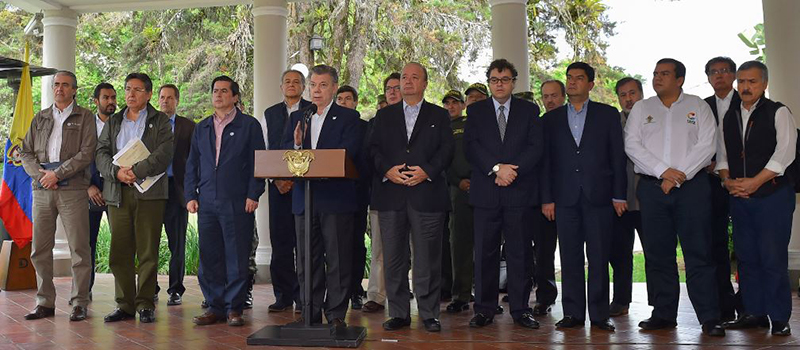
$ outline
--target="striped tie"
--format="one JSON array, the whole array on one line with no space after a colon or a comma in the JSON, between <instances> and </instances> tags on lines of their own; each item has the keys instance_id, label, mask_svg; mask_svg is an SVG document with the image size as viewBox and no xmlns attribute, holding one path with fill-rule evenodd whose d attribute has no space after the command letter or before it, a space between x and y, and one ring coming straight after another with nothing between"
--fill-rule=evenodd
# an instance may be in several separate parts
<instances>
[{"instance_id":1,"label":"striped tie","mask_svg":"<svg viewBox=\"0 0 800 350\"><path fill-rule=\"evenodd\" d=\"M505 108L502 104L499 108L498 118L497 120L500 134L501 138L501 141L504 141L504 138L506 130L507 124L506 117L504 112Z\"/></svg>"}]
</instances>

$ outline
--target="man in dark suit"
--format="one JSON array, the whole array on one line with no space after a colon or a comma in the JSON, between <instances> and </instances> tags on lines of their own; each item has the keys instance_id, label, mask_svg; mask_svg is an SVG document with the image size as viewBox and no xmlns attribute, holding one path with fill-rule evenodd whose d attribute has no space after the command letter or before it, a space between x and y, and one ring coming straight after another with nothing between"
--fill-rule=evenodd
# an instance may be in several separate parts
<instances>
[{"instance_id":1,"label":"man in dark suit","mask_svg":"<svg viewBox=\"0 0 800 350\"><path fill-rule=\"evenodd\" d=\"M444 174L453 157L454 142L448 112L444 109L429 103L423 99L428 80L427 70L420 63L407 63L403 69L400 77L402 101L383 108L376 115L370 139L370 152L376 174L373 178L372 207L378 211L384 258L384 271L390 318L382 326L387 330L396 330L411 325L408 275L410 258L409 237L414 251L413 276L414 290L425 329L431 332L441 331L439 318L440 306L442 233L446 212L451 209L448 188Z\"/></svg>"},{"instance_id":2,"label":"man in dark suit","mask_svg":"<svg viewBox=\"0 0 800 350\"><path fill-rule=\"evenodd\" d=\"M716 267L716 277L718 292L721 321L731 321L735 319L737 309L741 311L741 300L735 296L731 280L730 252L728 248L729 237L728 230L730 219L730 211L729 196L726 189L719 185L721 180L719 176L714 170L716 163L716 156L706 169L711 186L712 233L711 252L712 259ZM711 109L718 126L730 107L737 108L741 102L739 94L733 87L733 83L736 77L736 63L728 57L715 57L708 61L705 67L707 77L714 90L714 95L704 98Z\"/></svg>"},{"instance_id":3,"label":"man in dark suit","mask_svg":"<svg viewBox=\"0 0 800 350\"><path fill-rule=\"evenodd\" d=\"M300 288L304 290L305 274L310 272L312 297L311 323L321 323L323 308L328 324L344 327L352 283L353 245L353 229L355 213L358 207L356 191L356 181L348 179L332 179L312 182L313 200L312 230L307 234L312 252L305 252L305 214L305 184L299 181L293 192L292 202L297 238L297 269ZM309 85L312 102L316 107L316 113L310 116L310 126L304 122L306 111L297 111L291 115L283 136L283 149L345 149L348 157L358 159L365 131L355 110L342 107L333 102L338 88L338 74L335 68L325 65L317 65L310 70ZM305 271L303 262L306 254L312 254L312 271Z\"/></svg>"},{"instance_id":4,"label":"man in dark suit","mask_svg":"<svg viewBox=\"0 0 800 350\"><path fill-rule=\"evenodd\" d=\"M467 120L464 137L466 157L472 167L470 186L470 204L474 206L474 249L475 293L474 316L469 323L471 327L482 327L492 323L498 304L498 289L501 235L505 237L505 247L508 275L508 289L510 311L516 324L529 328L538 328L539 324L533 317L529 304L532 279L533 252L530 248L532 236L522 225L530 208L538 203L538 185L535 179L543 152L543 138L539 115L539 107L532 103L512 96L517 74L515 67L505 59L498 59L491 63L486 73L492 98L474 103L467 108Z\"/></svg>"},{"instance_id":5,"label":"man in dark suit","mask_svg":"<svg viewBox=\"0 0 800 350\"><path fill-rule=\"evenodd\" d=\"M198 213L198 223L200 255L199 282L209 308L201 315L194 317L193 322L198 325L210 325L226 319L229 326L243 326L245 322L242 314L248 286L249 260L253 240L254 213L258 206L258 200L264 191L264 180L254 177L254 151L266 149L258 121L234 107L240 96L239 85L228 76L219 76L211 83L214 114L198 123L192 138L191 150L186 165L184 193L187 200L187 210L191 213Z\"/></svg>"},{"instance_id":6,"label":"man in dark suit","mask_svg":"<svg viewBox=\"0 0 800 350\"><path fill-rule=\"evenodd\" d=\"M562 269L562 300L564 316L555 326L562 328L571 328L584 325L587 300L584 272L584 243L588 257L588 302L589 316L593 327L612 332L615 328L609 319L609 281L608 266L614 214L621 216L627 208L626 197L626 158L622 131L618 111L610 106L589 100L589 92L594 86L594 69L586 63L576 62L566 67L568 104L544 115L546 142L546 159L542 176L543 183L542 212L548 219L557 221Z\"/></svg>"},{"instance_id":7,"label":"man in dark suit","mask_svg":"<svg viewBox=\"0 0 800 350\"><path fill-rule=\"evenodd\" d=\"M176 114L176 108L179 103L180 94L177 86L170 84L159 87L159 100L160 110L169 116L174 136L174 150L172 162L167 169L169 195L165 209L164 218L164 226L167 236L171 255L169 265L169 285L167 292L169 296L167 304L169 306L182 304L182 296L185 291L183 281L185 274L185 256L186 234L188 218L183 190L186 163L191 147L191 139L195 126L194 122ZM156 288L156 299L160 288L157 283Z\"/></svg>"},{"instance_id":8,"label":"man in dark suit","mask_svg":"<svg viewBox=\"0 0 800 350\"><path fill-rule=\"evenodd\" d=\"M267 183L269 203L269 219L270 241L272 248L272 255L270 265L270 273L276 302L268 307L268 312L277 312L291 309L293 302L296 306L296 311L300 311L302 307L300 303L300 293L295 266L295 260L296 238L294 216L292 212L292 194L293 182L289 180L271 180ZM283 73L280 87L284 97L283 101L272 106L265 110L262 125L265 141L269 150L277 150L282 149L283 133L286 128L290 114L311 104L312 103L302 98L302 94L305 88L305 78L301 72L294 70L288 70Z\"/></svg>"}]
</instances>

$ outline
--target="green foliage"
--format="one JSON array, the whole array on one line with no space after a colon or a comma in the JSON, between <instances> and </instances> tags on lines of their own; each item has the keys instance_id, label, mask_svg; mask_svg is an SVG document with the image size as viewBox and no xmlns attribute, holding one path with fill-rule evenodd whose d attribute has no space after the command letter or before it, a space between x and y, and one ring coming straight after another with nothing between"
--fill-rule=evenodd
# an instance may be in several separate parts
<instances>
[{"instance_id":1,"label":"green foliage","mask_svg":"<svg viewBox=\"0 0 800 350\"><path fill-rule=\"evenodd\" d=\"M739 33L738 36L740 39L747 47L751 49L749 53L755 56L757 60L762 62L766 62L766 45L764 31L764 27L763 22L754 26L755 33L748 38L744 33Z\"/></svg>"}]
</instances>

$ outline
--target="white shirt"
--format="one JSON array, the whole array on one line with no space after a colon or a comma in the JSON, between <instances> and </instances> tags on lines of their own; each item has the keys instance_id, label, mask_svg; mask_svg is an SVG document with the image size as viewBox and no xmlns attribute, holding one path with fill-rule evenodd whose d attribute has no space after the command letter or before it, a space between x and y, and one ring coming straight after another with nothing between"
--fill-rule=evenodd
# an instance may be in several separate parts
<instances>
[{"instance_id":1,"label":"white shirt","mask_svg":"<svg viewBox=\"0 0 800 350\"><path fill-rule=\"evenodd\" d=\"M664 171L670 168L683 172L690 181L704 166L708 165L716 150L716 124L711 110L706 102L697 96L682 93L668 109L657 96L637 102L632 109L625 127L625 149L628 156L634 163L636 173L660 178Z\"/></svg>"},{"instance_id":2,"label":"white shirt","mask_svg":"<svg viewBox=\"0 0 800 350\"><path fill-rule=\"evenodd\" d=\"M310 129L311 133L311 148L316 149L320 134L328 112L333 104L333 99L324 109L321 113L319 111L311 116L311 125Z\"/></svg>"},{"instance_id":3,"label":"white shirt","mask_svg":"<svg viewBox=\"0 0 800 350\"><path fill-rule=\"evenodd\" d=\"M260 124L261 124L264 141L267 148L269 148L268 128L266 118L265 116L260 116L262 117L258 118ZM292 106L289 106L284 102L284 104L287 105L286 109L287 111L287 122L291 114L299 109L300 103L299 101Z\"/></svg>"},{"instance_id":4,"label":"white shirt","mask_svg":"<svg viewBox=\"0 0 800 350\"><path fill-rule=\"evenodd\" d=\"M74 101L62 111L57 108L55 104L52 105L52 114L54 121L53 128L49 137L47 146L48 151L47 154L50 162L60 162L60 154L62 142L63 128L63 124L73 111Z\"/></svg>"},{"instance_id":5,"label":"white shirt","mask_svg":"<svg viewBox=\"0 0 800 350\"><path fill-rule=\"evenodd\" d=\"M785 105L776 111L774 121L776 133L776 148L767 164L765 168L782 176L785 170L795 159L797 136L795 121L789 109ZM716 171L729 169L727 154L724 141L724 136L723 123L720 122L718 129L719 135L717 147ZM757 105L759 101L755 101L757 102L751 106L751 110L747 110L742 104L740 105L742 122L742 130L747 130L746 126L752 113ZM757 174L749 174L754 177Z\"/></svg>"},{"instance_id":6,"label":"white shirt","mask_svg":"<svg viewBox=\"0 0 800 350\"><path fill-rule=\"evenodd\" d=\"M105 124L105 122L101 120L98 114L96 114L95 122L96 124L96 131L98 138L99 138L102 132L102 130Z\"/></svg>"},{"instance_id":7,"label":"white shirt","mask_svg":"<svg viewBox=\"0 0 800 350\"><path fill-rule=\"evenodd\" d=\"M500 113L500 106L504 106L504 113L506 121L506 125L508 121L508 114L509 116L511 98L508 99L505 103L501 104L493 97L492 99L494 104L495 112L496 112L495 119L496 121Z\"/></svg>"},{"instance_id":8,"label":"white shirt","mask_svg":"<svg viewBox=\"0 0 800 350\"><path fill-rule=\"evenodd\" d=\"M734 89L731 89L725 98L720 98L714 94L715 98L717 110L717 114L720 124L725 115L729 109L734 92Z\"/></svg>"}]
</instances>

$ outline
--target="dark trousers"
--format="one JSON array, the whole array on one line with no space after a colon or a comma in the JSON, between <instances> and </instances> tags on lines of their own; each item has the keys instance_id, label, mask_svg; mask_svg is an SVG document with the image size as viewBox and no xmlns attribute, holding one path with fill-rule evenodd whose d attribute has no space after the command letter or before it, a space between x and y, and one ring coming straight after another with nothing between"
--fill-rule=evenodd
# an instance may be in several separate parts
<instances>
[{"instance_id":1,"label":"dark trousers","mask_svg":"<svg viewBox=\"0 0 800 350\"><path fill-rule=\"evenodd\" d=\"M626 212L620 217L614 214L612 239L610 247L610 255L609 262L613 270L613 295L612 304L626 306L631 303L632 293L633 251L636 230L641 231L641 214L639 210Z\"/></svg>"},{"instance_id":2,"label":"dark trousers","mask_svg":"<svg viewBox=\"0 0 800 350\"><path fill-rule=\"evenodd\" d=\"M682 248L686 269L686 284L689 296L700 323L720 319L714 262L710 255L712 241L711 234L711 219L710 190L706 172L701 171L691 180L684 182L680 188L675 188L666 196L660 188L661 180L642 177L637 188L637 196L640 202L643 230L640 236L645 254L649 302L654 308L652 316L671 321L676 320L680 293L680 289L676 255L676 249L679 239Z\"/></svg>"},{"instance_id":3,"label":"dark trousers","mask_svg":"<svg viewBox=\"0 0 800 350\"><path fill-rule=\"evenodd\" d=\"M582 194L576 204L568 206L556 204L556 220L558 228L558 237L562 270L562 303L565 316L572 316L578 319L584 319L588 302L589 317L592 322L599 322L609 318L609 279L608 266L610 246L612 239L613 220L614 212L610 201L604 205L594 205ZM584 260L588 260L588 282L584 276ZM585 245L586 257L584 257L584 246Z\"/></svg>"},{"instance_id":4,"label":"dark trousers","mask_svg":"<svg viewBox=\"0 0 800 350\"><path fill-rule=\"evenodd\" d=\"M248 260L251 249L253 236L254 214L244 212L245 201L229 201L215 200L199 203L198 220L200 259L200 266L198 276L201 289L205 298L209 305L209 310L219 316L224 317L230 312L242 312L249 284Z\"/></svg>"},{"instance_id":5,"label":"dark trousers","mask_svg":"<svg viewBox=\"0 0 800 350\"><path fill-rule=\"evenodd\" d=\"M525 217L532 210L528 207L505 207L487 208L475 207L474 212L475 235L474 260L476 292L474 308L475 313L493 316L498 304L500 253L501 238L505 238L504 248L506 257L508 281L507 286L510 311L514 319L521 317L524 312L530 311L529 302L533 281L532 282L533 249L529 246L532 239L531 233L524 227Z\"/></svg>"},{"instance_id":6,"label":"dark trousers","mask_svg":"<svg viewBox=\"0 0 800 350\"><path fill-rule=\"evenodd\" d=\"M733 220L733 235L734 247L739 263L739 278L744 306L744 313L759 316L768 315L772 321L788 322L792 310L791 292L788 275L788 246L791 235L792 218L795 207L795 193L790 186L785 186L767 197L745 199L739 198L731 198L731 216Z\"/></svg>"},{"instance_id":7,"label":"dark trousers","mask_svg":"<svg viewBox=\"0 0 800 350\"><path fill-rule=\"evenodd\" d=\"M352 249L354 213L332 214L315 213L312 219L311 231L309 235L310 240L312 271L311 270L312 322L318 325L322 320L322 312L324 309L326 318L329 322L337 318L344 319L347 313L349 296L351 297L353 253ZM305 232L304 215L295 215L295 222L297 237L297 267L300 289L305 290ZM305 302L304 298L301 292L301 300Z\"/></svg>"},{"instance_id":8,"label":"dark trousers","mask_svg":"<svg viewBox=\"0 0 800 350\"><path fill-rule=\"evenodd\" d=\"M167 291L168 294L176 293L182 296L185 291L183 282L185 274L185 265L186 235L188 220L188 212L184 203L179 202L180 195L179 190L175 185L173 177L169 177L169 197L166 204L164 216L164 227L168 240L168 246L170 250L169 273L169 285ZM160 290L157 284L156 295Z\"/></svg>"},{"instance_id":9,"label":"dark trousers","mask_svg":"<svg viewBox=\"0 0 800 350\"><path fill-rule=\"evenodd\" d=\"M712 212L711 227L712 238L711 255L716 268L716 277L719 301L720 315L723 319L732 320L736 318L736 301L735 294L731 280L730 252L728 247L729 237L730 207L728 191L722 187L719 177L710 174L708 177L710 183Z\"/></svg>"},{"instance_id":10,"label":"dark trousers","mask_svg":"<svg viewBox=\"0 0 800 350\"><path fill-rule=\"evenodd\" d=\"M468 193L460 190L458 187L451 186L451 197L453 205L453 211L449 222L450 230L450 245L452 272L452 287L451 292L454 300L465 302L470 302L472 295L474 268L474 231L473 227L474 223L473 210L468 201Z\"/></svg>"},{"instance_id":11,"label":"dark trousers","mask_svg":"<svg viewBox=\"0 0 800 350\"><path fill-rule=\"evenodd\" d=\"M96 261L97 241L103 213L107 211L107 209L100 211L89 211L89 231L90 237L91 259L91 266L92 266L90 282L90 293L94 283L95 279Z\"/></svg>"},{"instance_id":12,"label":"dark trousers","mask_svg":"<svg viewBox=\"0 0 800 350\"><path fill-rule=\"evenodd\" d=\"M441 291L442 296L452 296L453 275L451 259L451 237L450 222L452 218L451 212L446 212L443 228L441 258L442 256Z\"/></svg>"},{"instance_id":13,"label":"dark trousers","mask_svg":"<svg viewBox=\"0 0 800 350\"><path fill-rule=\"evenodd\" d=\"M379 212L379 226L381 230L382 245L384 257L384 274L390 317L403 319L410 318L410 294L408 278L409 265L411 260L410 245L413 245L414 259L412 274L415 294L419 310L419 314L422 319L438 318L440 313L441 269L441 246L445 212L421 212L414 210L409 204L405 210Z\"/></svg>"},{"instance_id":14,"label":"dark trousers","mask_svg":"<svg viewBox=\"0 0 800 350\"><path fill-rule=\"evenodd\" d=\"M534 271L534 281L536 285L536 303L540 304L549 305L554 304L558 295L558 291L555 278L555 267L554 262L557 243L557 225L555 221L549 221L541 212L541 206L535 206L528 217L533 223L529 226L534 228L533 233L534 254L535 258Z\"/></svg>"},{"instance_id":15,"label":"dark trousers","mask_svg":"<svg viewBox=\"0 0 800 350\"><path fill-rule=\"evenodd\" d=\"M295 265L296 261L296 240L295 219L292 213L292 192L290 191L285 194L280 194L276 186L272 183L268 183L270 243L272 247L272 253L270 265L270 274L276 301L285 305L291 305L294 301L295 305L300 305L300 289Z\"/></svg>"},{"instance_id":16,"label":"dark trousers","mask_svg":"<svg viewBox=\"0 0 800 350\"><path fill-rule=\"evenodd\" d=\"M364 207L359 209L354 215L353 232L353 268L351 294L353 295L364 296L365 292L362 285L366 263L366 253L365 236L367 224L368 208Z\"/></svg>"}]
</instances>

